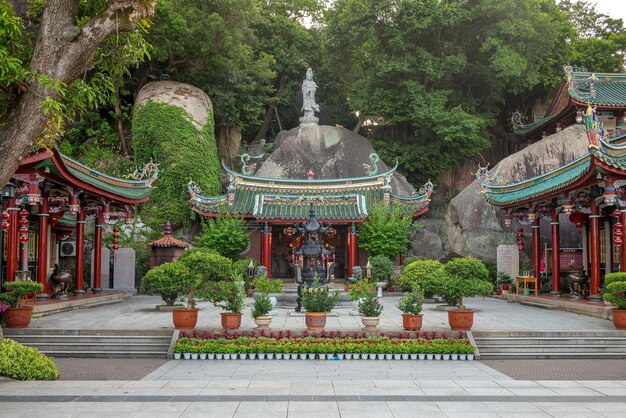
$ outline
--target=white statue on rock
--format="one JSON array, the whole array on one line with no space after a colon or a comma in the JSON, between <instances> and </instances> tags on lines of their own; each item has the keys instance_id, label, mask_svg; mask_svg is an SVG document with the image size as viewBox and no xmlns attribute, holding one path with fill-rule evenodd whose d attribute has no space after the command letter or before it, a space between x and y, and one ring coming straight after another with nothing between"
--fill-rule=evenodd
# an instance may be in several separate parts
<instances>
[{"instance_id":1,"label":"white statue on rock","mask_svg":"<svg viewBox=\"0 0 626 418\"><path fill-rule=\"evenodd\" d=\"M304 111L304 116L299 118L301 123L316 123L320 120L315 116L315 112L319 112L319 106L315 100L315 94L318 87L316 83L313 80L313 72L311 68L307 68L306 77L302 84L303 103L301 111Z\"/></svg>"}]
</instances>

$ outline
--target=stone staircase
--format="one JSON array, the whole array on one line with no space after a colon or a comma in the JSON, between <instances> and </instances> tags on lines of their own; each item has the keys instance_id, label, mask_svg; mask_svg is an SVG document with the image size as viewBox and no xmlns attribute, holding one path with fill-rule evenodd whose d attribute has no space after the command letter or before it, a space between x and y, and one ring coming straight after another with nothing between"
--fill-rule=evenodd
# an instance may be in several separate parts
<instances>
[{"instance_id":1,"label":"stone staircase","mask_svg":"<svg viewBox=\"0 0 626 418\"><path fill-rule=\"evenodd\" d=\"M480 360L505 359L613 359L626 358L626 331L567 331L547 332L525 331L504 332L473 332L473 336L480 355Z\"/></svg>"},{"instance_id":2,"label":"stone staircase","mask_svg":"<svg viewBox=\"0 0 626 418\"><path fill-rule=\"evenodd\" d=\"M173 330L114 330L50 329L24 328L26 329L4 329L4 336L12 339L24 345L34 347L49 356L71 358L166 358L174 334Z\"/></svg>"}]
</instances>

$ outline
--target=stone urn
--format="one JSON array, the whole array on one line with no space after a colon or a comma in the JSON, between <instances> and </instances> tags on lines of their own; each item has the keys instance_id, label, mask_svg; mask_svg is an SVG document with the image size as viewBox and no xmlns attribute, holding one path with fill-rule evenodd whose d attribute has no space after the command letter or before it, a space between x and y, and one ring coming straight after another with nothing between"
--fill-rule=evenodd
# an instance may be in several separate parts
<instances>
[{"instance_id":1,"label":"stone urn","mask_svg":"<svg viewBox=\"0 0 626 418\"><path fill-rule=\"evenodd\" d=\"M367 331L376 331L380 320L380 317L368 317L362 316L364 317L361 317L362 322L365 327L364 330Z\"/></svg>"},{"instance_id":2,"label":"stone urn","mask_svg":"<svg viewBox=\"0 0 626 418\"><path fill-rule=\"evenodd\" d=\"M264 316L259 316L254 318L254 321L257 326L256 329L260 330L264 330L268 329L270 324L272 321L272 317L268 315L262 315Z\"/></svg>"}]
</instances>

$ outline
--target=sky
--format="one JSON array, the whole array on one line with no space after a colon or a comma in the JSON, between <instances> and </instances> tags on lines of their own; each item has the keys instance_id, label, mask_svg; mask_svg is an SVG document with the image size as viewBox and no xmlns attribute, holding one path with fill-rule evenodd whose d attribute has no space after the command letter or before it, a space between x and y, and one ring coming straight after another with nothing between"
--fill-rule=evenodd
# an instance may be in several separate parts
<instances>
[{"instance_id":1,"label":"sky","mask_svg":"<svg viewBox=\"0 0 626 418\"><path fill-rule=\"evenodd\" d=\"M593 0L589 3L597 3L597 9L601 12L608 15L613 18L620 18L626 21L626 0Z\"/></svg>"}]
</instances>

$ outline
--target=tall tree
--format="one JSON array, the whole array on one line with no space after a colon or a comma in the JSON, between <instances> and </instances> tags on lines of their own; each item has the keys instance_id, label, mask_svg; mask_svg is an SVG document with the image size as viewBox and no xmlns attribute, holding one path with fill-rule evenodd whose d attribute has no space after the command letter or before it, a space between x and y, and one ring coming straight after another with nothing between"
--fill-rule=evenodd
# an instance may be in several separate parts
<instances>
[{"instance_id":1,"label":"tall tree","mask_svg":"<svg viewBox=\"0 0 626 418\"><path fill-rule=\"evenodd\" d=\"M84 88L81 78L94 65L94 53L112 34L134 30L136 22L153 15L155 0L115 0L88 2L95 6L93 17L79 15L80 0L47 0L31 56L21 64L13 58L24 49L28 49L22 22L15 14L11 5L5 0L0 0L0 19L12 22L9 31L11 38L21 43L20 48L0 42L0 55L9 59L0 61L0 75L8 65L11 70L9 79L1 79L2 88L14 91L15 96L2 112L3 118L0 122L0 184L5 184L17 169L21 160L39 138L53 139L60 131L65 118L74 112L98 101L98 92Z\"/></svg>"}]
</instances>

